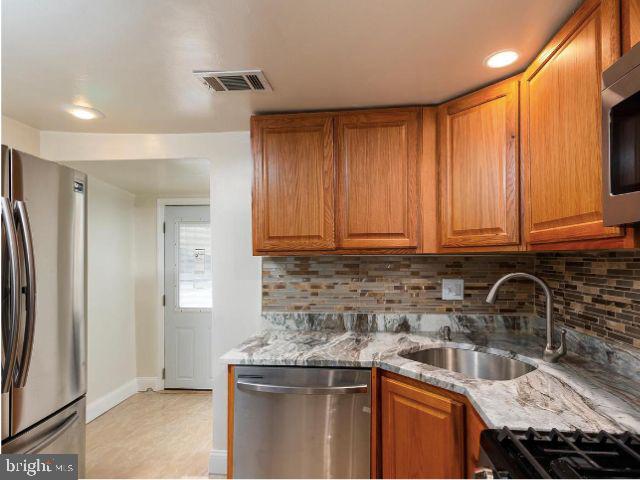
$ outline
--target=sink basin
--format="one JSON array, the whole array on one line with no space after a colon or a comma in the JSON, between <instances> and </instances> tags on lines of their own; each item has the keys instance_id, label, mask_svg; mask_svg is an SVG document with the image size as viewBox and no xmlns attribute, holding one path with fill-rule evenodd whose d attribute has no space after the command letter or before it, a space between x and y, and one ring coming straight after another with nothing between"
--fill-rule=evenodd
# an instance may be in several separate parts
<instances>
[{"instance_id":1,"label":"sink basin","mask_svg":"<svg viewBox=\"0 0 640 480\"><path fill-rule=\"evenodd\" d=\"M538 368L522 361L495 354L454 347L440 347L421 350L399 355L405 358L426 364L460 373L472 378L492 380L512 380Z\"/></svg>"}]
</instances>

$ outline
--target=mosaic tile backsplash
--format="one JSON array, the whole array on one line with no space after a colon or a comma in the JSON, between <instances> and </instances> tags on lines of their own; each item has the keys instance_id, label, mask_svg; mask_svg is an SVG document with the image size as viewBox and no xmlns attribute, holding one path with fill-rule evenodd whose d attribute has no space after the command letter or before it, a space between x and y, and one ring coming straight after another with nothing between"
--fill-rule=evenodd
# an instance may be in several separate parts
<instances>
[{"instance_id":1,"label":"mosaic tile backsplash","mask_svg":"<svg viewBox=\"0 0 640 480\"><path fill-rule=\"evenodd\" d=\"M544 315L544 303L540 291L534 298L532 282L510 282L504 285L495 306L487 305L484 300L489 287L503 274L515 271L534 273L547 280L554 292L556 320L578 331L640 348L640 249L635 251L519 254L484 256L331 256L309 257L262 257L262 292L263 312L337 313L418 313L514 314L533 313ZM465 282L465 299L460 301L445 301L441 299L442 278L463 278Z\"/></svg>"},{"instance_id":2,"label":"mosaic tile backsplash","mask_svg":"<svg viewBox=\"0 0 640 480\"><path fill-rule=\"evenodd\" d=\"M540 253L535 256L535 273L547 281L554 293L554 309L558 320L579 331L600 337L621 342L640 348L640 250L632 251L616 251L568 253ZM544 299L541 291L537 291L535 306L537 314L544 313Z\"/></svg>"},{"instance_id":3,"label":"mosaic tile backsplash","mask_svg":"<svg viewBox=\"0 0 640 480\"><path fill-rule=\"evenodd\" d=\"M495 306L485 303L485 297L490 287L501 275L515 271L533 272L535 258L527 255L509 256L330 256L308 257L264 257L262 265L262 299L264 312L296 312L324 313L339 312L380 313L388 312L399 313L517 313L533 311L533 285L529 282L509 282L501 292L501 299ZM443 278L464 278L465 300L453 301L441 300L441 282Z\"/></svg>"}]
</instances>

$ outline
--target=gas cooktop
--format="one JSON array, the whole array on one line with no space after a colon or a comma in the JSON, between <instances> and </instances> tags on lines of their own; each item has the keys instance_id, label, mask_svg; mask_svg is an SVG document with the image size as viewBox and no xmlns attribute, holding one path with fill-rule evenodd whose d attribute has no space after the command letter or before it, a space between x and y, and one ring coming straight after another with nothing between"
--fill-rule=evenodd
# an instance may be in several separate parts
<instances>
[{"instance_id":1,"label":"gas cooktop","mask_svg":"<svg viewBox=\"0 0 640 480\"><path fill-rule=\"evenodd\" d=\"M537 431L532 428L525 430L511 430L505 427L501 430L486 430L481 435L481 464L483 468L478 470L478 478L640 478L640 436L629 432L618 434L611 434L604 431L597 433L586 433L579 430L571 432L561 432L555 429L548 431Z\"/></svg>"}]
</instances>

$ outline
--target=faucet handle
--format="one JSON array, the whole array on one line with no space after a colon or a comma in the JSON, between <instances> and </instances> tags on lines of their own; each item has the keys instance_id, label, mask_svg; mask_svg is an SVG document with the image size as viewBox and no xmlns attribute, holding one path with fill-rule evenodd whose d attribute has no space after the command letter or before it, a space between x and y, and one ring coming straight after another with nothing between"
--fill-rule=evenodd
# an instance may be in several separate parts
<instances>
[{"instance_id":1,"label":"faucet handle","mask_svg":"<svg viewBox=\"0 0 640 480\"><path fill-rule=\"evenodd\" d=\"M445 341L451 341L451 329L449 325L442 327L440 332L442 336Z\"/></svg>"},{"instance_id":2,"label":"faucet handle","mask_svg":"<svg viewBox=\"0 0 640 480\"><path fill-rule=\"evenodd\" d=\"M560 341L560 345L556 348L547 346L544 351L543 356L543 360L554 363L558 361L559 358L563 356L567 353L566 340L566 336L567 330L563 328L561 331Z\"/></svg>"},{"instance_id":3,"label":"faucet handle","mask_svg":"<svg viewBox=\"0 0 640 480\"><path fill-rule=\"evenodd\" d=\"M567 330L564 328L561 329L560 344L557 350L560 354L560 355L564 355L567 353L566 338Z\"/></svg>"}]
</instances>

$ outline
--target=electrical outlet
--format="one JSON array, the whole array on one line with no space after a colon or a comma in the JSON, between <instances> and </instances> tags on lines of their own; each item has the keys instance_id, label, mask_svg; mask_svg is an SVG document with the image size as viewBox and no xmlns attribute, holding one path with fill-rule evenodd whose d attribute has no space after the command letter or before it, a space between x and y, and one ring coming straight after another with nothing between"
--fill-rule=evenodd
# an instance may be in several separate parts
<instances>
[{"instance_id":1,"label":"electrical outlet","mask_svg":"<svg viewBox=\"0 0 640 480\"><path fill-rule=\"evenodd\" d=\"M464 279L442 279L442 300L464 300Z\"/></svg>"}]
</instances>

